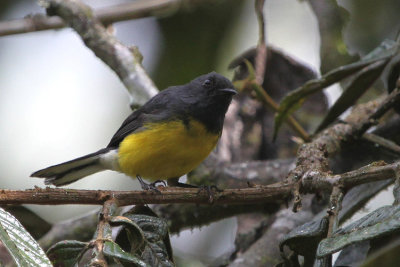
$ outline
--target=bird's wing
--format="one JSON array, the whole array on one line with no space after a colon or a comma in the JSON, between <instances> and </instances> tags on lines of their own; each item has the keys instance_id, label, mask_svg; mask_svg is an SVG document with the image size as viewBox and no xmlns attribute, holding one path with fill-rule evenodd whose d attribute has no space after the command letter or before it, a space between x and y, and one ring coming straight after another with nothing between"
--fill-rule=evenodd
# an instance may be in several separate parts
<instances>
[{"instance_id":1,"label":"bird's wing","mask_svg":"<svg viewBox=\"0 0 400 267\"><path fill-rule=\"evenodd\" d=\"M174 98L173 92L169 92L172 90L165 89L147 102L147 103L140 108L133 112L122 124L110 141L107 147L110 148L117 148L124 138L133 132L140 131L145 123L158 122L173 119L171 116L173 116L171 106L173 96Z\"/></svg>"}]
</instances>

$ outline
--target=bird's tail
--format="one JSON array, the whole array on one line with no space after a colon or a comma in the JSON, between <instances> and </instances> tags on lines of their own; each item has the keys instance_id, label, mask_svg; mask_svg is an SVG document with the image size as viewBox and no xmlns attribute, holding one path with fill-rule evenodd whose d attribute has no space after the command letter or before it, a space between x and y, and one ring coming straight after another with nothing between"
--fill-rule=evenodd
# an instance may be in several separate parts
<instances>
[{"instance_id":1,"label":"bird's tail","mask_svg":"<svg viewBox=\"0 0 400 267\"><path fill-rule=\"evenodd\" d=\"M32 177L46 178L44 182L47 186L51 184L57 186L61 186L69 184L84 177L97 172L107 169L107 167L102 162L101 158L111 150L109 148L105 148L93 153L59 164L37 171L31 174L31 178Z\"/></svg>"}]
</instances>

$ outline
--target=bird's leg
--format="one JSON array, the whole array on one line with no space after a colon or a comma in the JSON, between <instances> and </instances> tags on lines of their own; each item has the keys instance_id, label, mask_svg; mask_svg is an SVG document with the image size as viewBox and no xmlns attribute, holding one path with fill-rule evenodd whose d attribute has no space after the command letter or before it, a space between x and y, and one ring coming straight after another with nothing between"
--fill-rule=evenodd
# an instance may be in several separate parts
<instances>
[{"instance_id":1,"label":"bird's leg","mask_svg":"<svg viewBox=\"0 0 400 267\"><path fill-rule=\"evenodd\" d=\"M146 190L151 190L156 192L157 193L161 194L161 192L157 189L156 184L158 183L162 183L165 187L166 185L165 181L161 180L157 180L151 183L147 183L140 177L142 176L137 175L136 177L139 181L142 189L148 191Z\"/></svg>"},{"instance_id":2,"label":"bird's leg","mask_svg":"<svg viewBox=\"0 0 400 267\"><path fill-rule=\"evenodd\" d=\"M213 185L201 185L203 186L198 186L199 189L197 193L198 194L204 190L207 193L209 201L210 204L214 202L215 191L216 192L222 192L223 190L218 188L217 186Z\"/></svg>"}]
</instances>

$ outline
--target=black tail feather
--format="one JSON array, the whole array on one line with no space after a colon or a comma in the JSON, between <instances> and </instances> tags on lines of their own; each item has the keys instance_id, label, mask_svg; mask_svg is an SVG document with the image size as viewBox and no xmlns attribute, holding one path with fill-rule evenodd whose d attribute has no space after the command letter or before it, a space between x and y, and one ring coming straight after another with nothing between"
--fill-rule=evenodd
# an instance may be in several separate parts
<instances>
[{"instance_id":1,"label":"black tail feather","mask_svg":"<svg viewBox=\"0 0 400 267\"><path fill-rule=\"evenodd\" d=\"M61 186L69 184L84 177L97 172L104 170L106 168L101 165L100 160L100 156L110 151L108 147L95 152L75 159L70 161L55 165L49 167L35 172L31 174L31 177L45 178L45 184L50 185Z\"/></svg>"}]
</instances>

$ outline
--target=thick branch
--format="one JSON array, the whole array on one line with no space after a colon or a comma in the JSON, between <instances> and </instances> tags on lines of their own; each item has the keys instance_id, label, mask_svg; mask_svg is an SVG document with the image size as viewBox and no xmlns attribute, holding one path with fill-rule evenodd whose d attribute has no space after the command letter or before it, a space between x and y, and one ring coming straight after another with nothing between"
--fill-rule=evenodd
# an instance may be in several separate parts
<instances>
[{"instance_id":1,"label":"thick branch","mask_svg":"<svg viewBox=\"0 0 400 267\"><path fill-rule=\"evenodd\" d=\"M296 199L294 205L296 211L301 204L300 192L313 192L314 183L310 183L306 181L322 180L328 177L330 174L328 163L328 158L340 151L342 146L348 142L361 137L368 128L377 123L378 119L388 111L400 97L400 93L398 88L386 97L356 106L342 124L338 123L325 130L314 138L312 142L303 145L298 152L296 167L288 176L288 181L302 181L294 192ZM325 182L330 182L326 180Z\"/></svg>"},{"instance_id":2,"label":"thick branch","mask_svg":"<svg viewBox=\"0 0 400 267\"><path fill-rule=\"evenodd\" d=\"M46 189L37 188L29 190L0 190L0 204L34 204L43 205L80 204L101 205L107 200L111 198L115 198L120 206L141 204L178 203L186 203L209 204L209 196L205 189L199 192L199 189L193 188L178 188L170 187L166 188L160 188L161 194L150 191L113 191L91 190L78 190L54 188L44 188ZM236 189L226 189L222 192L215 192L213 200L213 204L245 204L265 202L272 203L280 203L285 201L290 195L291 189L289 184L284 184L279 183L267 186L260 186L252 188Z\"/></svg>"},{"instance_id":3,"label":"thick branch","mask_svg":"<svg viewBox=\"0 0 400 267\"><path fill-rule=\"evenodd\" d=\"M93 14L91 9L78 1L64 0L45 0L43 2L49 13L59 16L80 35L85 44L89 48L112 69L115 71L130 93L132 106L136 106L144 104L149 98L155 95L158 91L152 81L148 76L141 64L141 56L137 50L128 48L118 41L113 35L109 34L105 28L97 18Z\"/></svg>"},{"instance_id":4,"label":"thick branch","mask_svg":"<svg viewBox=\"0 0 400 267\"><path fill-rule=\"evenodd\" d=\"M210 223L234 216L256 212L266 214L271 214L279 210L281 205L277 204L256 203L248 205L215 205L211 206L207 205L181 204L157 205L151 209L168 222L170 233L178 233L184 229L199 227L210 224Z\"/></svg>"},{"instance_id":5,"label":"thick branch","mask_svg":"<svg viewBox=\"0 0 400 267\"><path fill-rule=\"evenodd\" d=\"M319 176L311 172L303 177L302 186L308 189L313 188L319 188L316 190L330 190L334 187L337 186L343 189L348 190L358 185L376 181L391 179L395 179L396 176L400 174L400 161L387 165L383 162L376 162L353 171L347 172L342 174L334 175Z\"/></svg>"},{"instance_id":6,"label":"thick branch","mask_svg":"<svg viewBox=\"0 0 400 267\"><path fill-rule=\"evenodd\" d=\"M191 184L200 185L211 184L216 185L220 188L243 188L247 187L249 183L263 185L272 184L283 180L290 170L294 168L294 159L278 159L262 161L252 161L237 163L228 163L221 161L212 153L202 164L188 175L188 180Z\"/></svg>"},{"instance_id":7,"label":"thick branch","mask_svg":"<svg viewBox=\"0 0 400 267\"><path fill-rule=\"evenodd\" d=\"M298 213L294 213L289 210L282 210L277 213L275 222L270 226L268 228L261 238L251 245L249 249L235 259L229 266L230 267L264 266L269 267L276 266L281 260L281 254L278 246L272 244L275 244L276 240L280 240L283 236L296 227L305 223L313 219L314 215L310 210L311 201L308 197L309 201L305 201L305 209L304 209Z\"/></svg>"},{"instance_id":8,"label":"thick branch","mask_svg":"<svg viewBox=\"0 0 400 267\"><path fill-rule=\"evenodd\" d=\"M0 204L34 204L45 205L50 204L54 205L67 204L84 204L101 205L110 198L116 199L119 206L142 204L152 204L185 203L206 204L210 202L210 198L208 192L194 188L181 188L171 187L159 188L162 193L158 193L151 191L124 191L80 190L53 188L48 187L44 189L38 188L27 190L7 190L5 189L0 191ZM333 188L333 186L339 186L345 190L348 190L357 185L369 182L390 179L394 179L400 175L400 161L386 165L383 163L372 164L350 172L339 175L326 176L322 177L311 174L304 179L305 186L309 187L311 192L316 192ZM286 201L297 182L291 183L282 182L264 186L256 186L248 188L238 189L226 189L221 192L215 192L213 198L213 204L236 204L267 203L281 203Z\"/></svg>"},{"instance_id":9,"label":"thick branch","mask_svg":"<svg viewBox=\"0 0 400 267\"><path fill-rule=\"evenodd\" d=\"M212 154L201 166L191 173L190 182L201 185L211 181L220 188L242 188L247 187L248 182L255 184L271 184L282 180L293 166L293 159L287 160L282 160L254 161L243 163L236 163L228 164L218 161ZM280 205L272 204L268 205L261 203L262 204L232 205L212 205L170 204L153 205L152 209L160 216L168 221L170 233L174 233L186 228L191 228L209 224L209 223L240 214L253 212L270 213L274 212ZM49 232L40 239L40 245L47 250L51 245L63 240L74 239L82 241L86 241L91 239L96 228L98 209L84 216L61 222L54 225ZM118 212L119 215L124 212Z\"/></svg>"}]
</instances>

